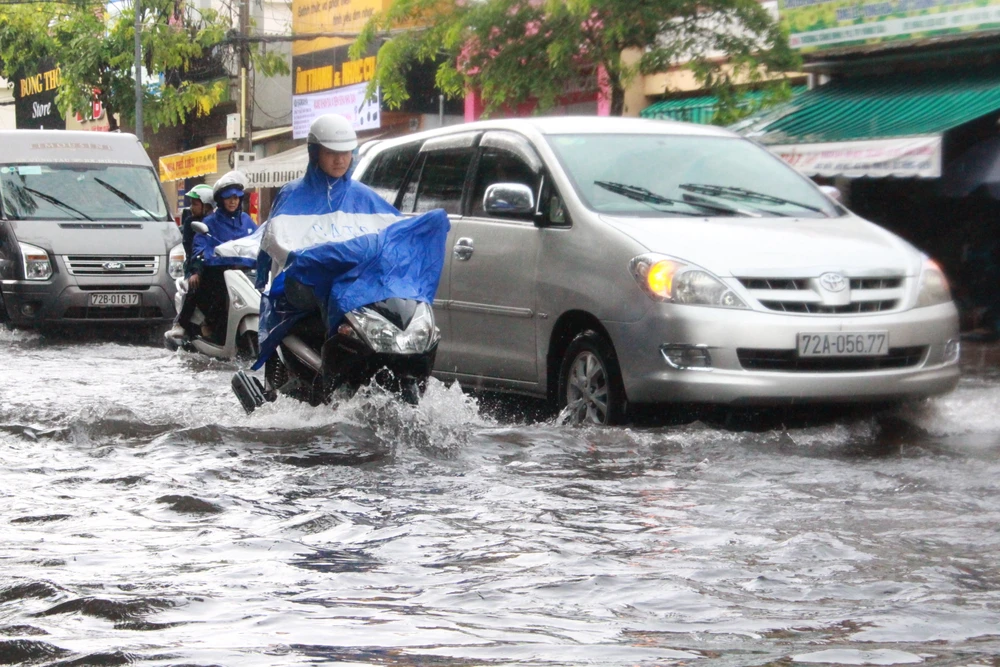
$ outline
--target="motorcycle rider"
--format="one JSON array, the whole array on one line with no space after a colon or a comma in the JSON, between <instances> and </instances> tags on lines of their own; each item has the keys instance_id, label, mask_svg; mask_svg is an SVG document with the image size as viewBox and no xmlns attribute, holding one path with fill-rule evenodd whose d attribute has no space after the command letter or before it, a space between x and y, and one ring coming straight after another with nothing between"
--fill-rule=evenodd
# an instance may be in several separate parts
<instances>
[{"instance_id":1,"label":"motorcycle rider","mask_svg":"<svg viewBox=\"0 0 1000 667\"><path fill-rule=\"evenodd\" d=\"M276 197L270 213L269 220L283 216L327 216L340 212L386 216L386 220L395 220L400 215L399 211L369 187L351 178L354 152L358 146L357 135L350 121L340 115L331 113L317 117L311 125L307 140L309 160L305 175L283 186ZM282 270L287 253L282 251L280 241L276 241L273 226L265 234L258 260L257 287L262 290L270 278ZM338 218L333 217L331 228L337 233Z\"/></svg>"},{"instance_id":2,"label":"motorcycle rider","mask_svg":"<svg viewBox=\"0 0 1000 667\"><path fill-rule=\"evenodd\" d=\"M221 243L245 237L256 231L256 225L248 214L242 211L242 202L245 195L245 179L242 173L234 170L223 175L212 188L216 209L202 221L210 228L207 234L195 234L193 241L193 254L190 262L189 293L194 295L196 304L205 316L205 324L200 332L203 337L212 340L225 336L228 302L228 296L225 284L224 271L233 266L244 266L231 258L215 256L214 249Z\"/></svg>"},{"instance_id":3,"label":"motorcycle rider","mask_svg":"<svg viewBox=\"0 0 1000 667\"><path fill-rule=\"evenodd\" d=\"M203 221L205 217L211 213L215 203L211 186L204 184L198 184L186 193L189 200L189 207L183 212L181 220L182 243L185 252L184 273L185 280L190 278L190 265L193 254L193 241L195 233L190 224L196 221ZM184 298L182 306L174 320L173 327L164 334L168 338L181 339L186 336L190 325L190 320L195 308L195 299Z\"/></svg>"},{"instance_id":4,"label":"motorcycle rider","mask_svg":"<svg viewBox=\"0 0 1000 667\"><path fill-rule=\"evenodd\" d=\"M186 195L190 200L189 208L182 214L181 223L182 241L186 256L185 267L185 278L190 276L188 265L193 254L193 240L195 233L191 226L191 222L202 221L212 212L215 205L212 187L206 184L200 184L193 187Z\"/></svg>"},{"instance_id":5,"label":"motorcycle rider","mask_svg":"<svg viewBox=\"0 0 1000 667\"><path fill-rule=\"evenodd\" d=\"M358 145L357 135L350 121L338 114L324 114L312 121L307 140L309 162L304 176L283 186L276 197L264 232L258 257L256 287L263 292L268 283L283 270L290 251L286 234L296 239L299 248L336 240L345 240L375 231L401 219L399 211L369 187L351 178L354 152ZM284 288L278 294L264 293L261 304L261 354L254 368L259 368L298 318L310 310L324 309L325 304L316 303L308 287L293 284L286 295Z\"/></svg>"}]
</instances>

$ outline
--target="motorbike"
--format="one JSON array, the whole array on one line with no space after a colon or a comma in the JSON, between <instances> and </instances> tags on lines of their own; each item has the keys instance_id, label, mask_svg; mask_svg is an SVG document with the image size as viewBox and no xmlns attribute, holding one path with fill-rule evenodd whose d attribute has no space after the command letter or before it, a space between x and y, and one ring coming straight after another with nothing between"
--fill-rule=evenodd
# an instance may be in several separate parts
<instances>
[{"instance_id":1,"label":"motorbike","mask_svg":"<svg viewBox=\"0 0 1000 667\"><path fill-rule=\"evenodd\" d=\"M232 381L232 387L245 411L249 414L266 401L273 401L281 393L316 406L329 403L335 398L351 398L361 387L373 384L395 393L406 403L416 405L433 367L440 335L431 306L425 302L401 298L390 298L349 311L329 336L324 319L318 310L299 320L279 344L276 351L264 364L264 383L243 371L236 372Z\"/></svg>"},{"instance_id":2,"label":"motorbike","mask_svg":"<svg viewBox=\"0 0 1000 667\"><path fill-rule=\"evenodd\" d=\"M227 296L228 314L224 339L218 342L200 336L176 338L165 334L164 342L167 348L173 351L181 349L224 360L239 359L247 361L254 361L259 353L258 337L260 298L252 277L252 269L238 268L225 269L223 274ZM179 313L187 293L187 283L182 277L176 280L177 292L175 304ZM196 308L190 322L198 327L205 322L205 315ZM208 227L199 221L191 224L200 233L208 233Z\"/></svg>"}]
</instances>

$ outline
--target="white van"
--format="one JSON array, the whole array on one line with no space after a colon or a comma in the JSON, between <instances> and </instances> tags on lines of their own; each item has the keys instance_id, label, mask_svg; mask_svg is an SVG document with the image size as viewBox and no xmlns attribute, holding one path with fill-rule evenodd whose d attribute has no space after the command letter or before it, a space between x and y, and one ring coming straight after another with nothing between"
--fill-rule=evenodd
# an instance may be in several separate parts
<instances>
[{"instance_id":1,"label":"white van","mask_svg":"<svg viewBox=\"0 0 1000 667\"><path fill-rule=\"evenodd\" d=\"M138 139L131 134L36 130L0 131L0 224L0 319L9 326L32 328L54 324L107 323L117 325L161 326L174 318L174 279L183 275L184 254L179 230L172 219L153 164Z\"/></svg>"}]
</instances>

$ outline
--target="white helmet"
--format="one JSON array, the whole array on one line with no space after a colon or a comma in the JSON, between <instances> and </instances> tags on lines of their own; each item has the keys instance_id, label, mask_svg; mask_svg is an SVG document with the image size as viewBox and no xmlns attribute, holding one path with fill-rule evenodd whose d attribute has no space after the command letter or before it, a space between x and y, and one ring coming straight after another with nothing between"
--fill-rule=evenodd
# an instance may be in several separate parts
<instances>
[{"instance_id":1,"label":"white helmet","mask_svg":"<svg viewBox=\"0 0 1000 667\"><path fill-rule=\"evenodd\" d=\"M330 150L343 152L352 151L358 146L357 136L351 123L345 117L332 113L318 116L310 126L307 142L311 144L319 144Z\"/></svg>"},{"instance_id":2,"label":"white helmet","mask_svg":"<svg viewBox=\"0 0 1000 667\"><path fill-rule=\"evenodd\" d=\"M240 171L235 170L225 173L213 186L212 191L214 197L218 197L221 192L228 189L233 188L239 191L239 195L241 198L246 187L245 177Z\"/></svg>"},{"instance_id":3,"label":"white helmet","mask_svg":"<svg viewBox=\"0 0 1000 667\"><path fill-rule=\"evenodd\" d=\"M192 201L197 200L201 201L205 205L214 206L213 191L212 187L206 184L200 184L191 188L187 195Z\"/></svg>"}]
</instances>

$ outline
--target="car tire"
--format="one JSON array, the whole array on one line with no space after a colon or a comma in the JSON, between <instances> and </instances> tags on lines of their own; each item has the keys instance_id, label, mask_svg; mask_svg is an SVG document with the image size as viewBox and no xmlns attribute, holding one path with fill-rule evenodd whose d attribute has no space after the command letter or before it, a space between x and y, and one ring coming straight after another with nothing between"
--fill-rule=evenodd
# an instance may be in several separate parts
<instances>
[{"instance_id":1,"label":"car tire","mask_svg":"<svg viewBox=\"0 0 1000 667\"><path fill-rule=\"evenodd\" d=\"M627 402L616 353L608 339L591 329L577 335L566 349L560 369L558 387L558 404L565 423L581 424L614 425L624 422L627 416Z\"/></svg>"}]
</instances>

